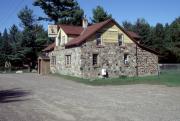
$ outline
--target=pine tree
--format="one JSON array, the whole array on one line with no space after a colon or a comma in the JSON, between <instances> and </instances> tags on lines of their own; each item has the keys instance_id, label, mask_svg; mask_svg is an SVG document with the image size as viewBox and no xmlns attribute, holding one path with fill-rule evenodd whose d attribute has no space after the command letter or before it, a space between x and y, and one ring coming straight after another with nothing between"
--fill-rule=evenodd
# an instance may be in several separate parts
<instances>
[{"instance_id":1,"label":"pine tree","mask_svg":"<svg viewBox=\"0 0 180 121\"><path fill-rule=\"evenodd\" d=\"M164 44L164 39L165 33L163 25L159 23L158 22L153 30L154 34L153 32L153 40L152 38L153 42L154 48L160 52L162 51L163 47L163 46L165 43Z\"/></svg>"},{"instance_id":2,"label":"pine tree","mask_svg":"<svg viewBox=\"0 0 180 121\"><path fill-rule=\"evenodd\" d=\"M147 23L145 19L137 19L137 21L135 23L134 27L134 31L140 35L141 37L141 42L140 43L146 46L149 46L149 40L151 29L150 25Z\"/></svg>"},{"instance_id":3,"label":"pine tree","mask_svg":"<svg viewBox=\"0 0 180 121\"><path fill-rule=\"evenodd\" d=\"M35 67L35 62L37 57L37 53L35 51L35 33L33 32L34 30L34 26L36 23L35 16L33 14L33 10L29 9L26 5L18 14L18 18L21 20L21 24L19 25L21 25L23 29L22 34L22 40L21 45L23 49L23 51L21 52L24 56L24 62L29 64L29 66L32 66L32 62Z\"/></svg>"},{"instance_id":4,"label":"pine tree","mask_svg":"<svg viewBox=\"0 0 180 121\"><path fill-rule=\"evenodd\" d=\"M112 15L107 13L104 9L103 7L99 6L98 6L94 9L93 10L93 14L92 23L98 23L106 20L112 18Z\"/></svg>"},{"instance_id":5,"label":"pine tree","mask_svg":"<svg viewBox=\"0 0 180 121\"><path fill-rule=\"evenodd\" d=\"M22 37L21 31L19 30L18 26L14 25L12 25L9 31L9 38L11 43L12 49L12 53L10 57L11 59L11 64L14 66L22 66L23 62L22 64L22 60L26 57L24 57L24 54L22 54L23 48L21 47Z\"/></svg>"},{"instance_id":6,"label":"pine tree","mask_svg":"<svg viewBox=\"0 0 180 121\"><path fill-rule=\"evenodd\" d=\"M84 13L82 9L80 7L77 1L75 0L35 0L33 4L35 6L39 6L49 18L41 17L38 19L43 20L50 20L55 22L55 24L61 23L62 24L68 24L77 25L81 25L82 21L82 18Z\"/></svg>"},{"instance_id":7,"label":"pine tree","mask_svg":"<svg viewBox=\"0 0 180 121\"><path fill-rule=\"evenodd\" d=\"M3 33L2 40L2 47L1 54L3 61L4 64L5 62L6 61L11 61L10 58L12 51L12 47L10 42L9 35L6 28L5 28Z\"/></svg>"},{"instance_id":8,"label":"pine tree","mask_svg":"<svg viewBox=\"0 0 180 121\"><path fill-rule=\"evenodd\" d=\"M180 62L180 17L177 18L173 21L169 27L169 31L170 39L169 37L170 41L169 39L169 45L171 45L170 48L166 48L169 49L172 53L173 54L177 57L176 58L177 62Z\"/></svg>"},{"instance_id":9,"label":"pine tree","mask_svg":"<svg viewBox=\"0 0 180 121\"><path fill-rule=\"evenodd\" d=\"M123 21L122 24L125 30L132 31L134 31L134 26L131 22L125 21Z\"/></svg>"}]
</instances>

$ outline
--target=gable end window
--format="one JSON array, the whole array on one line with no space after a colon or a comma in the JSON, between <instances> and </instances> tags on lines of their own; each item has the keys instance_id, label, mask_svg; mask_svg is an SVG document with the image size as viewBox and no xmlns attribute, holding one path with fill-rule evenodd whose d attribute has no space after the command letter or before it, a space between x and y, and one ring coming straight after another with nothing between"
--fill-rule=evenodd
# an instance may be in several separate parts
<instances>
[{"instance_id":1,"label":"gable end window","mask_svg":"<svg viewBox=\"0 0 180 121\"><path fill-rule=\"evenodd\" d=\"M123 45L124 38L123 34L118 34L118 42L119 46L122 45Z\"/></svg>"},{"instance_id":2,"label":"gable end window","mask_svg":"<svg viewBox=\"0 0 180 121\"><path fill-rule=\"evenodd\" d=\"M92 63L94 67L96 65L98 64L98 54L93 54L92 62L93 61Z\"/></svg>"},{"instance_id":3,"label":"gable end window","mask_svg":"<svg viewBox=\"0 0 180 121\"><path fill-rule=\"evenodd\" d=\"M102 34L98 33L96 35L96 45L101 45L101 35Z\"/></svg>"},{"instance_id":4,"label":"gable end window","mask_svg":"<svg viewBox=\"0 0 180 121\"><path fill-rule=\"evenodd\" d=\"M65 64L66 66L70 66L71 64L71 55L66 55L65 58Z\"/></svg>"}]
</instances>

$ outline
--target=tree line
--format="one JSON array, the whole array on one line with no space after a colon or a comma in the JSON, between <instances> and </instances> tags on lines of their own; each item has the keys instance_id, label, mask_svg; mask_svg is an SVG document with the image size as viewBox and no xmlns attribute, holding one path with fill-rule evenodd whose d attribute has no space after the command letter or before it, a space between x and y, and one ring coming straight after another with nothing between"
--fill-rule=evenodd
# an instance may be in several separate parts
<instances>
[{"instance_id":1,"label":"tree line","mask_svg":"<svg viewBox=\"0 0 180 121\"><path fill-rule=\"evenodd\" d=\"M37 58L42 49L46 47L46 46L53 41L47 36L47 32L40 23L42 21L50 21L55 24L82 25L82 19L84 16L84 12L81 8L76 0L34 0L33 5L41 8L44 12L46 16L41 16L39 17L35 16L32 9L29 9L26 5L22 10L21 9L17 15L20 20L19 26L14 24L8 29L10 30L5 29L4 32L0 33L0 67L4 66L5 62L9 62L15 67L23 67L25 64L34 69L37 63ZM171 23L164 25L158 22L156 26L152 26L144 19L137 19L137 21L133 23L126 21L122 22L123 27L127 30L137 32L141 37L140 43L155 50L159 52L160 62L180 62L180 16ZM93 16L89 19L91 20L90 24L96 23L112 18L112 15L106 12L101 6L98 6L92 10Z\"/></svg>"},{"instance_id":2,"label":"tree line","mask_svg":"<svg viewBox=\"0 0 180 121\"><path fill-rule=\"evenodd\" d=\"M22 67L26 65L27 66L33 68L35 68L37 62L37 58L39 53L45 46L48 42L47 32L40 23L39 25L38 22L32 10L30 9L26 6L21 10L19 11L18 15L17 15L20 20L20 27L19 27L16 25L15 24L10 27L9 31L6 29L5 28L3 33L0 33L0 66L2 67L4 66L6 62L10 62L13 67Z\"/></svg>"},{"instance_id":3,"label":"tree line","mask_svg":"<svg viewBox=\"0 0 180 121\"><path fill-rule=\"evenodd\" d=\"M125 21L122 23L124 28L127 30L132 31L137 33L141 36L141 40L140 42L141 44L150 48L158 52L159 54L159 62L162 63L179 63L180 61L180 17L177 18L169 24L167 23L164 25L160 23L158 23L154 26L150 26L150 24L144 19L136 19L138 20L134 23L130 23L132 22Z\"/></svg>"}]
</instances>

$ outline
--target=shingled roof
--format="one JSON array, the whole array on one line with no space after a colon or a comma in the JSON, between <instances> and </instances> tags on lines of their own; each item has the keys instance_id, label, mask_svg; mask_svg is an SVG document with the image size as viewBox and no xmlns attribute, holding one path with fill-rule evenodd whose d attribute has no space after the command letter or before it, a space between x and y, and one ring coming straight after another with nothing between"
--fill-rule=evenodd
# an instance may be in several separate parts
<instances>
[{"instance_id":1,"label":"shingled roof","mask_svg":"<svg viewBox=\"0 0 180 121\"><path fill-rule=\"evenodd\" d=\"M135 39L140 39L141 37L136 33L131 31L127 31L128 34Z\"/></svg>"},{"instance_id":2,"label":"shingled roof","mask_svg":"<svg viewBox=\"0 0 180 121\"><path fill-rule=\"evenodd\" d=\"M44 49L41 51L48 52L54 50L55 46L55 42L49 45Z\"/></svg>"},{"instance_id":3,"label":"shingled roof","mask_svg":"<svg viewBox=\"0 0 180 121\"><path fill-rule=\"evenodd\" d=\"M141 48L145 50L149 51L155 54L157 54L159 53L155 51L138 43L137 39L138 39L142 38L137 34L133 32L129 31L127 31L120 26L114 19L108 19L108 20L98 23L92 25L87 27L88 28L84 29L83 28L79 26L63 25L57 25L62 28L67 35L77 35L77 37L68 42L65 46L67 48L76 46L80 46L82 43L87 41L87 39L97 32L99 30L109 23L112 22L120 28L131 40ZM44 51L50 51L54 49L55 45L55 43L52 43L52 44L48 46L48 47L43 50Z\"/></svg>"},{"instance_id":4,"label":"shingled roof","mask_svg":"<svg viewBox=\"0 0 180 121\"><path fill-rule=\"evenodd\" d=\"M64 25L61 24L57 26L60 28L62 28L63 31L68 35L75 35L79 36L83 30L84 29L80 26Z\"/></svg>"},{"instance_id":5,"label":"shingled roof","mask_svg":"<svg viewBox=\"0 0 180 121\"><path fill-rule=\"evenodd\" d=\"M75 38L67 43L67 44L64 46L68 48L71 47L78 46L87 41L88 38L94 34L99 30L109 23L112 22L120 28L134 43L141 48L148 51L158 55L159 53L149 48L144 46L139 43L137 43L139 42L135 39L140 37L135 33L133 32L128 32L124 29L113 19L108 19L108 20L98 23L95 24L90 26L85 29L84 30L77 38Z\"/></svg>"},{"instance_id":6,"label":"shingled roof","mask_svg":"<svg viewBox=\"0 0 180 121\"><path fill-rule=\"evenodd\" d=\"M103 27L105 27L103 26L108 24L106 23L110 23L108 22L112 21L112 19L109 19L103 22L97 23L88 27L85 29L84 30L81 34L81 35L74 39L68 42L65 46L68 47L73 46L77 46L83 42L87 40L85 39L87 39L91 36L97 31Z\"/></svg>"}]
</instances>

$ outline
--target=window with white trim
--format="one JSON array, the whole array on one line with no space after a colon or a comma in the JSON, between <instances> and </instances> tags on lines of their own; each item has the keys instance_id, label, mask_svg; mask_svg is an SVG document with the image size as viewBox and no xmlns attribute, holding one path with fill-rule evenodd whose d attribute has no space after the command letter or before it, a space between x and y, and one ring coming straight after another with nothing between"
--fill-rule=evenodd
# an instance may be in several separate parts
<instances>
[{"instance_id":1,"label":"window with white trim","mask_svg":"<svg viewBox=\"0 0 180 121\"><path fill-rule=\"evenodd\" d=\"M102 39L101 41L101 35L102 34L98 33L96 35L96 45L101 45L102 41L101 43Z\"/></svg>"},{"instance_id":2,"label":"window with white trim","mask_svg":"<svg viewBox=\"0 0 180 121\"><path fill-rule=\"evenodd\" d=\"M52 56L51 59L51 63L52 65L56 65L56 56Z\"/></svg>"},{"instance_id":3,"label":"window with white trim","mask_svg":"<svg viewBox=\"0 0 180 121\"><path fill-rule=\"evenodd\" d=\"M62 44L65 44L65 36L62 36Z\"/></svg>"},{"instance_id":4,"label":"window with white trim","mask_svg":"<svg viewBox=\"0 0 180 121\"><path fill-rule=\"evenodd\" d=\"M67 66L71 66L71 55L66 55L65 58L65 65Z\"/></svg>"},{"instance_id":5,"label":"window with white trim","mask_svg":"<svg viewBox=\"0 0 180 121\"><path fill-rule=\"evenodd\" d=\"M123 45L124 39L124 35L122 34L118 34L118 42L119 46L122 45Z\"/></svg>"}]
</instances>

